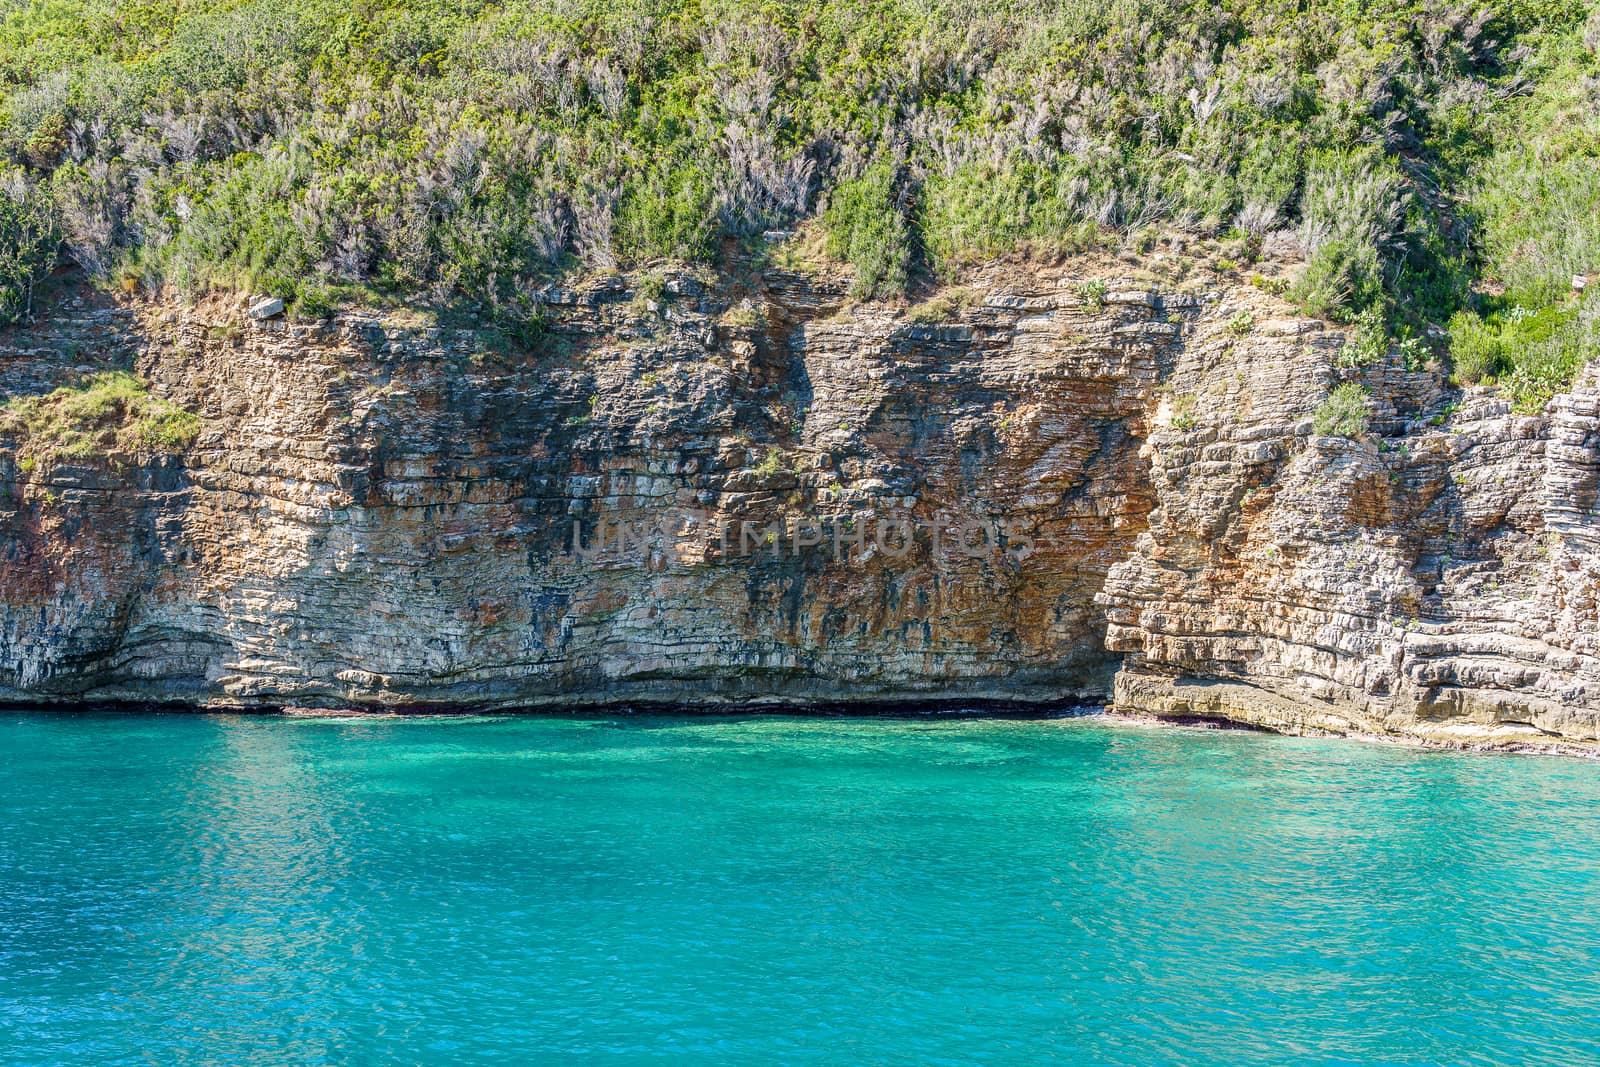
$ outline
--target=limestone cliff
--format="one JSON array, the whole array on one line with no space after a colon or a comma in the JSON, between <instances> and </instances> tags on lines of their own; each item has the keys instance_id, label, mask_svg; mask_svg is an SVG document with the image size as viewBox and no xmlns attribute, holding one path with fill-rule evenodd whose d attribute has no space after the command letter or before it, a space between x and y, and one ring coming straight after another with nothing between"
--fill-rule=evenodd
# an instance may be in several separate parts
<instances>
[{"instance_id":1,"label":"limestone cliff","mask_svg":"<svg viewBox=\"0 0 1600 1067\"><path fill-rule=\"evenodd\" d=\"M1465 743L1597 738L1596 505L1600 387L1586 381L1539 417L1516 417L1489 393L1455 394L1435 369L1340 367L1341 334L1249 284L1165 285L1115 266L976 276L962 294L913 309L849 304L838 284L773 270L738 281L676 277L649 300L618 278L548 293L543 335L524 341L407 312L347 313L321 325L252 320L220 301L186 309L78 296L32 328L0 335L0 399L37 394L102 367L132 367L156 395L199 415L201 430L185 448L64 453L14 427L0 449L0 700L19 704L156 701L208 706L574 707L598 704L975 700L1102 701L1157 714L1232 718L1277 728L1395 733ZM1338 380L1360 376L1372 389L1373 429L1359 438L1316 436L1311 416Z\"/></svg>"}]
</instances>

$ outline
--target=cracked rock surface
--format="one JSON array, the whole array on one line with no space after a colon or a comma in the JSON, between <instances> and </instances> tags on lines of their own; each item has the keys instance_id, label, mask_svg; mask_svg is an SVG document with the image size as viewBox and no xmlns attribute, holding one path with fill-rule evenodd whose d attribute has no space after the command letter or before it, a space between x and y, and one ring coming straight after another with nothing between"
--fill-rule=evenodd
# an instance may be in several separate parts
<instances>
[{"instance_id":1,"label":"cracked rock surface","mask_svg":"<svg viewBox=\"0 0 1600 1067\"><path fill-rule=\"evenodd\" d=\"M529 343L407 312L348 312L320 325L250 317L241 307L123 304L81 295L32 328L0 334L0 399L40 393L87 370L125 366L204 422L182 453L120 453L66 460L16 437L0 438L0 700L13 703L165 702L213 707L567 708L598 704L833 703L986 699L1101 703L1162 716L1225 718L1278 729L1400 735L1447 744L1579 744L1599 738L1600 386L1588 376L1537 416L1517 416L1488 391L1451 391L1437 370L1340 367L1341 333L1242 283L1183 291L1108 275L1091 292L1066 268L1017 284L974 285L967 303L934 313L849 303L837 285L772 270L737 295L684 277L647 302L616 280L547 293L547 330ZM1333 385L1357 375L1371 388L1372 431L1359 439L1316 436L1312 416Z\"/></svg>"}]
</instances>

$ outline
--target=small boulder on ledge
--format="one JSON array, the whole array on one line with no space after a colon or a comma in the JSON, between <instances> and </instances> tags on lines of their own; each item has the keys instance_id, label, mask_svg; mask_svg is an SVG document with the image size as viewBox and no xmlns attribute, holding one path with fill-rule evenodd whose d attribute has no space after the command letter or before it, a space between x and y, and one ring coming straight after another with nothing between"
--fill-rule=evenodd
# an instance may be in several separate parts
<instances>
[{"instance_id":1,"label":"small boulder on ledge","mask_svg":"<svg viewBox=\"0 0 1600 1067\"><path fill-rule=\"evenodd\" d=\"M265 297L251 303L247 313L251 319L259 321L270 319L284 313L285 305L283 299L275 297Z\"/></svg>"}]
</instances>

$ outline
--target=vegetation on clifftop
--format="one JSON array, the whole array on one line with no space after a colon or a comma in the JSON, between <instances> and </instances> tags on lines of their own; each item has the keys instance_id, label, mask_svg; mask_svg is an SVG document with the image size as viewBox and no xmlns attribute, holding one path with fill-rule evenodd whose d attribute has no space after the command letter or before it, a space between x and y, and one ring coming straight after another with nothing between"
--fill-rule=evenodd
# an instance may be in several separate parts
<instances>
[{"instance_id":1,"label":"vegetation on clifftop","mask_svg":"<svg viewBox=\"0 0 1600 1067\"><path fill-rule=\"evenodd\" d=\"M830 255L854 265L857 295L891 295L978 257L1021 248L1051 253L1118 241L1139 247L1151 232L1232 237L1250 256L1290 248L1308 258L1293 295L1315 314L1378 324L1390 337L1419 337L1464 311L1467 330L1499 330L1510 313L1559 308L1577 322L1571 277L1600 271L1599 15L1586 0L1370 0L1228 1L802 0L362 0L28 0L0 15L0 320L27 316L26 292L61 247L86 273L106 284L197 292L213 286L268 290L319 309L346 293L379 289L412 299L469 300L511 324L538 317L538 286L569 273L668 260L714 264L733 241L753 246L764 231L818 217ZM1487 372L1537 396L1564 356L1532 367L1509 337L1505 364ZM47 227L12 222L45 203Z\"/></svg>"}]
</instances>

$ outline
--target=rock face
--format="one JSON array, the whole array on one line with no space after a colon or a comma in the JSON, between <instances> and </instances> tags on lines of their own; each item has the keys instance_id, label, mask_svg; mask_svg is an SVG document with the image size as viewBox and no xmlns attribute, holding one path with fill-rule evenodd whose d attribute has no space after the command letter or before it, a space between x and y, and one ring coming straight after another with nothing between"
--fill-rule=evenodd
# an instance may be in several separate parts
<instances>
[{"instance_id":1,"label":"rock face","mask_svg":"<svg viewBox=\"0 0 1600 1067\"><path fill-rule=\"evenodd\" d=\"M546 293L545 333L529 342L404 314L347 314L320 325L253 319L236 307L119 306L80 297L31 330L0 335L0 398L37 394L96 367L131 367L161 396L201 415L203 431L184 451L63 457L18 430L0 446L0 700L13 703L159 701L199 706L570 707L607 703L1101 701L1155 714L1231 718L1281 729L1396 733L1464 743L1597 738L1596 508L1600 390L1586 381L1539 417L1516 417L1490 395L1454 396L1434 370L1339 367L1343 336L1245 284L1182 291L1108 272L976 280L967 298L912 310L848 304L838 286L779 272L713 285L676 277L647 300L619 281ZM1359 376L1372 388L1373 430L1361 439L1316 436L1311 416L1337 380Z\"/></svg>"},{"instance_id":2,"label":"rock face","mask_svg":"<svg viewBox=\"0 0 1600 1067\"><path fill-rule=\"evenodd\" d=\"M1317 437L1300 417L1318 396L1317 359L1285 379L1278 361L1235 350L1243 380L1277 378L1269 405L1216 404L1188 432L1158 426L1148 444L1158 505L1133 554L1114 568L1100 599L1108 611L1108 646L1127 655L1114 687L1117 704L1163 714L1218 716L1283 730L1398 734L1447 743L1520 744L1554 736L1589 742L1597 737L1597 562L1596 471L1600 400L1592 379L1552 402L1543 417L1515 417L1504 402L1480 393L1444 417L1433 381L1394 370L1374 377L1379 414L1370 440Z\"/></svg>"}]
</instances>

